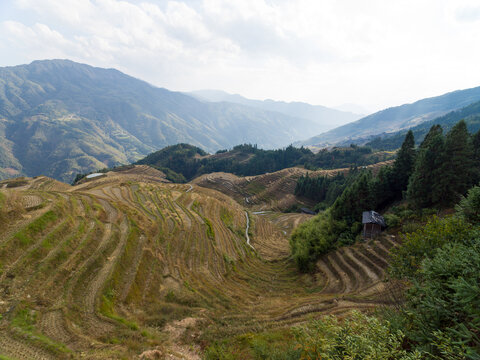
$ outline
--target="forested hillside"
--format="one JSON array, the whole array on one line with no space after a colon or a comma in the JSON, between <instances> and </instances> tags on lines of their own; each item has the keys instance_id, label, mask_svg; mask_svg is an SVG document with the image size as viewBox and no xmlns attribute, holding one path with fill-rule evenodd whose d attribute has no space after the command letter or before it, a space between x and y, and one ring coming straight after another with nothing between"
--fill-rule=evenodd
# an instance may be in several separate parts
<instances>
[{"instance_id":1,"label":"forested hillside","mask_svg":"<svg viewBox=\"0 0 480 360\"><path fill-rule=\"evenodd\" d=\"M342 126L304 141L299 142L298 145L324 147L328 145L343 144L349 144L356 141L361 141L383 133L389 133L403 129L408 129L419 124L441 116L450 111L460 109L480 100L480 87L455 91L440 96L424 99L412 103L386 109L370 115L351 123Z\"/></svg>"},{"instance_id":2,"label":"forested hillside","mask_svg":"<svg viewBox=\"0 0 480 360\"><path fill-rule=\"evenodd\" d=\"M360 171L351 175L355 177L347 187L343 178L319 179L315 181L311 179L301 179L297 186L298 193L317 197L319 202L327 200L326 184L333 186L332 191L338 186L344 190L330 207L311 221L300 226L291 238L292 253L300 269L307 271L319 256L336 246L353 243L359 235L362 226L361 217L363 211L372 210L380 211L395 202L403 199L408 201L409 206L416 210L427 208L441 209L453 206L467 190L480 181L480 131L472 135L468 133L466 123L462 119L445 135L440 125L434 125L416 150L413 132L408 132L392 166L383 166L375 176L371 171Z\"/></svg>"},{"instance_id":3,"label":"forested hillside","mask_svg":"<svg viewBox=\"0 0 480 360\"><path fill-rule=\"evenodd\" d=\"M416 144L420 144L431 127L435 124L441 125L444 131L448 131L459 121L463 119L466 123L468 129L472 134L480 130L480 102L476 102L459 110L453 111L445 115L423 123L409 129L414 133ZM389 150L398 149L401 145L404 138L408 130L404 130L382 136L375 139L367 143L366 145L376 149Z\"/></svg>"},{"instance_id":4,"label":"forested hillside","mask_svg":"<svg viewBox=\"0 0 480 360\"><path fill-rule=\"evenodd\" d=\"M386 152L373 152L371 148L354 146L342 148L325 149L316 154L306 148L296 148L292 146L275 150L263 150L254 145L245 144L236 146L231 151L221 150L213 155L208 155L200 149L187 144L179 144L162 149L149 155L136 163L153 166L167 173L172 181L186 181L200 175L215 172L227 172L244 176L256 175L276 171L295 166L300 166L310 169L331 169L369 165L392 158L393 154Z\"/></svg>"}]
</instances>

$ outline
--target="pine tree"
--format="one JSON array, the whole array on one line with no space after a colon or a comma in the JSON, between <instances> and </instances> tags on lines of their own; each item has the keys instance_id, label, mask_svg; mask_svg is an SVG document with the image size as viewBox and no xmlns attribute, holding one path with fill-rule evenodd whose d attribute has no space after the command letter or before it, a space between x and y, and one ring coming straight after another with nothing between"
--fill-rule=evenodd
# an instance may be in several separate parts
<instances>
[{"instance_id":1,"label":"pine tree","mask_svg":"<svg viewBox=\"0 0 480 360\"><path fill-rule=\"evenodd\" d=\"M408 200L418 208L431 207L437 200L437 192L434 193L434 189L439 190L436 182L443 164L444 144L444 139L442 133L442 128L438 125L434 125L426 136L420 147L417 155L413 172L409 180L407 194Z\"/></svg>"},{"instance_id":2,"label":"pine tree","mask_svg":"<svg viewBox=\"0 0 480 360\"><path fill-rule=\"evenodd\" d=\"M474 162L475 176L474 183L477 184L480 182L480 130L472 136L472 143L474 154Z\"/></svg>"},{"instance_id":3,"label":"pine tree","mask_svg":"<svg viewBox=\"0 0 480 360\"><path fill-rule=\"evenodd\" d=\"M436 185L434 189L435 200L445 206L452 205L459 200L460 196L465 194L469 188L474 185L475 177L474 151L470 135L469 135L465 121L461 120L450 130L446 136L445 142L444 159L441 169L441 176L436 181Z\"/></svg>"},{"instance_id":4,"label":"pine tree","mask_svg":"<svg viewBox=\"0 0 480 360\"><path fill-rule=\"evenodd\" d=\"M413 171L415 162L415 144L413 132L410 130L407 134L403 143L397 155L393 168L393 191L397 199L400 199L402 195L402 192L406 190L408 185L408 181Z\"/></svg>"}]
</instances>

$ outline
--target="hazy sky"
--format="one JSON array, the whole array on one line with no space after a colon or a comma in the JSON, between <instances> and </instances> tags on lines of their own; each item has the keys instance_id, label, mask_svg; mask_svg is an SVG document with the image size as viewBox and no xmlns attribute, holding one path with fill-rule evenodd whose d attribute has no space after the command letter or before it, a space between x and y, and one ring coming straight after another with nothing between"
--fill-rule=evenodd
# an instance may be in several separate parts
<instances>
[{"instance_id":1,"label":"hazy sky","mask_svg":"<svg viewBox=\"0 0 480 360\"><path fill-rule=\"evenodd\" d=\"M113 67L156 85L173 90L220 89L252 98L307 102L329 106L351 103L362 105L373 111L458 89L480 86L480 1L476 0L277 0L193 0L187 1L47 0L0 0L0 66L23 64L36 59L66 58L102 67Z\"/></svg>"}]
</instances>

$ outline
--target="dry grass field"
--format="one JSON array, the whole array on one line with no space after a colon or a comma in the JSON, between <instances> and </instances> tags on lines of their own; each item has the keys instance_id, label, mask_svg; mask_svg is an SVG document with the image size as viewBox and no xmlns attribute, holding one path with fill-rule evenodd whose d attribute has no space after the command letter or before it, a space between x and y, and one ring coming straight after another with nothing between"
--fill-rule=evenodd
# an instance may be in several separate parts
<instances>
[{"instance_id":1,"label":"dry grass field","mask_svg":"<svg viewBox=\"0 0 480 360\"><path fill-rule=\"evenodd\" d=\"M395 239L387 237L337 250L319 260L315 274L299 274L289 256L288 236L308 215L278 213L281 197L292 193L293 182L304 170L296 169L244 179L228 174L206 175L190 184L171 184L144 167L138 167L125 173L118 172L72 187L44 177L22 179L12 186L8 180L0 183L0 357L16 359L62 359L77 358L100 359L145 358L200 359L203 347L214 339L298 324L312 316L343 313L353 308L368 310L379 304L389 303L389 289L383 281L390 248L396 245ZM249 221L248 233L252 247L246 244L246 210ZM245 205L245 196L251 201Z\"/></svg>"}]
</instances>

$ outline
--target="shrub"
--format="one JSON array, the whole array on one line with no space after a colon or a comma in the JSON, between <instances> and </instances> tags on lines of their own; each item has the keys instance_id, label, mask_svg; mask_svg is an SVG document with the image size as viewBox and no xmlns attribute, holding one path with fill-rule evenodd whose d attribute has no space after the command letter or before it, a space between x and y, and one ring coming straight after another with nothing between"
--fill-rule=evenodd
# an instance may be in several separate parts
<instances>
[{"instance_id":1,"label":"shrub","mask_svg":"<svg viewBox=\"0 0 480 360\"><path fill-rule=\"evenodd\" d=\"M480 186L475 186L468 191L467 197L462 197L459 204L455 208L459 216L463 217L467 221L473 224L477 224L480 223Z\"/></svg>"},{"instance_id":2,"label":"shrub","mask_svg":"<svg viewBox=\"0 0 480 360\"><path fill-rule=\"evenodd\" d=\"M471 226L460 218L451 216L441 219L434 215L426 225L410 233L406 234L402 246L392 250L392 254L389 272L395 277L401 278L406 277L412 279L419 269L424 258L432 257L438 249L446 243L458 241L466 241L472 237Z\"/></svg>"},{"instance_id":3,"label":"shrub","mask_svg":"<svg viewBox=\"0 0 480 360\"><path fill-rule=\"evenodd\" d=\"M342 322L335 316L326 316L321 319L312 321L305 327L298 327L293 330L298 349L301 350L301 359L323 359L327 360L358 359L380 360L393 359L408 359L421 358L419 353L408 354L402 347L402 343L404 336L401 331L392 332L388 322L374 317L370 317L355 311L351 317Z\"/></svg>"},{"instance_id":4,"label":"shrub","mask_svg":"<svg viewBox=\"0 0 480 360\"><path fill-rule=\"evenodd\" d=\"M394 214L391 214L389 213L384 215L385 220L388 227L392 228L396 228L397 227L401 224L401 220L400 217Z\"/></svg>"}]
</instances>

